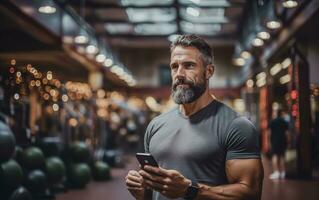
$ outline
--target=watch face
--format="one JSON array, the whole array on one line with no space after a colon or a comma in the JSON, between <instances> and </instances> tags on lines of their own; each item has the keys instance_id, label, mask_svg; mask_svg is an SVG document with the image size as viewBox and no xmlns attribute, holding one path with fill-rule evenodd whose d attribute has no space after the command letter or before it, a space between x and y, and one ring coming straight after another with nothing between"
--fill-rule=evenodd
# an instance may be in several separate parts
<instances>
[{"instance_id":1,"label":"watch face","mask_svg":"<svg viewBox=\"0 0 319 200\"><path fill-rule=\"evenodd\" d=\"M192 182L192 185L188 187L188 188L186 192L185 198L184 199L188 200L192 200L196 198L199 188L197 184L193 184Z\"/></svg>"}]
</instances>

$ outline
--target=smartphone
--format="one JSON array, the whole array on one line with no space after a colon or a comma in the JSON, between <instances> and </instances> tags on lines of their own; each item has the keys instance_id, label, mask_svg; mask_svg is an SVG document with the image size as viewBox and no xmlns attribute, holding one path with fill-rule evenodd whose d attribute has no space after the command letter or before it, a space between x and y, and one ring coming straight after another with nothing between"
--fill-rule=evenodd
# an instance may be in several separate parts
<instances>
[{"instance_id":1,"label":"smartphone","mask_svg":"<svg viewBox=\"0 0 319 200\"><path fill-rule=\"evenodd\" d=\"M153 167L158 167L158 163L157 162L151 154L147 153L136 153L136 157L140 164L141 164L142 168L146 165L155 166Z\"/></svg>"}]
</instances>

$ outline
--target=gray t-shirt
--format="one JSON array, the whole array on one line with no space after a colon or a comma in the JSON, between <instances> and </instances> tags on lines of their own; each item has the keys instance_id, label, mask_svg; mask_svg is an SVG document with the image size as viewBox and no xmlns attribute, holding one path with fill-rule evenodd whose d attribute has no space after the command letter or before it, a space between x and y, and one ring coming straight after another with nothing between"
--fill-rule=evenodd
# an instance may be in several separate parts
<instances>
[{"instance_id":1,"label":"gray t-shirt","mask_svg":"<svg viewBox=\"0 0 319 200\"><path fill-rule=\"evenodd\" d=\"M230 108L215 99L213 102L189 117L186 117L176 108L153 119L148 126L145 136L144 141L145 152L151 153L162 168L169 169L175 169L188 179L212 186L217 185L228 184L225 171L225 161L232 159L242 159L253 158L260 159L259 140L258 135L254 126L248 119L240 116ZM169 199L157 192L153 192L153 200L165 200Z\"/></svg>"}]
</instances>

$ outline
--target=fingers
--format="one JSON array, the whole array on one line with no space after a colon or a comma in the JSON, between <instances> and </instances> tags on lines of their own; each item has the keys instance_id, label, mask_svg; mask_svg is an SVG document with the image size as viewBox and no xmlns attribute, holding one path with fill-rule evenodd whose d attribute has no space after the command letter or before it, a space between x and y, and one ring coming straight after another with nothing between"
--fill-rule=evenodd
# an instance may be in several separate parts
<instances>
[{"instance_id":1,"label":"fingers","mask_svg":"<svg viewBox=\"0 0 319 200\"><path fill-rule=\"evenodd\" d=\"M145 188L137 187L127 187L128 190L135 191L143 191L144 189Z\"/></svg>"},{"instance_id":2,"label":"fingers","mask_svg":"<svg viewBox=\"0 0 319 200\"><path fill-rule=\"evenodd\" d=\"M129 175L137 177L141 177L141 176L138 171L132 170L131 169L128 173L128 175Z\"/></svg>"},{"instance_id":3,"label":"fingers","mask_svg":"<svg viewBox=\"0 0 319 200\"><path fill-rule=\"evenodd\" d=\"M143 182L143 177L141 175L137 176L131 175L130 174L126 176L125 179L125 180L129 179L129 180L141 183Z\"/></svg>"},{"instance_id":4,"label":"fingers","mask_svg":"<svg viewBox=\"0 0 319 200\"><path fill-rule=\"evenodd\" d=\"M126 185L129 187L140 187L141 188L142 187L142 183L138 182L128 179L126 181Z\"/></svg>"},{"instance_id":5,"label":"fingers","mask_svg":"<svg viewBox=\"0 0 319 200\"><path fill-rule=\"evenodd\" d=\"M166 190L170 188L168 186L164 184L164 185L160 183L155 182L150 180L145 180L145 182L146 186L152 188L152 189L160 192L166 191Z\"/></svg>"},{"instance_id":6,"label":"fingers","mask_svg":"<svg viewBox=\"0 0 319 200\"><path fill-rule=\"evenodd\" d=\"M143 182L143 178L137 171L131 170L125 178L126 184L129 187L142 187Z\"/></svg>"},{"instance_id":7,"label":"fingers","mask_svg":"<svg viewBox=\"0 0 319 200\"><path fill-rule=\"evenodd\" d=\"M143 170L140 170L139 172L141 176L145 179L149 180L163 184L167 183L166 182L165 179L166 181L166 177L159 176L155 174L151 174Z\"/></svg>"},{"instance_id":8,"label":"fingers","mask_svg":"<svg viewBox=\"0 0 319 200\"><path fill-rule=\"evenodd\" d=\"M159 175L160 176L165 176L163 177L171 176L171 174L170 170L167 170L160 167L155 167L147 165L145 167L144 165L144 170L147 172Z\"/></svg>"}]
</instances>

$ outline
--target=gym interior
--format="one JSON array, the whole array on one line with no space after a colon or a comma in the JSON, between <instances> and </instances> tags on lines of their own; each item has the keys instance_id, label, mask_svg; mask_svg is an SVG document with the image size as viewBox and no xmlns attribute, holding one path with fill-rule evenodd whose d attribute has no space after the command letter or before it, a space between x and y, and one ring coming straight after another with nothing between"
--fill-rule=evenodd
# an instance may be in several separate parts
<instances>
[{"instance_id":1,"label":"gym interior","mask_svg":"<svg viewBox=\"0 0 319 200\"><path fill-rule=\"evenodd\" d=\"M125 176L130 169L140 169L134 153L144 152L144 135L149 122L157 116L177 106L171 97L170 45L180 34L195 34L205 39L213 49L215 72L209 83L209 89L216 98L250 120L256 127L259 136L264 172L262 200L319 200L319 1L312 0L124 0L4 0L0 2L0 200L7 200L127 200L134 199L126 189ZM284 160L286 167L286 178L277 178L271 175L274 170L272 166L272 154L269 136L269 125L278 110L282 110L289 127L289 135Z\"/></svg>"}]
</instances>

